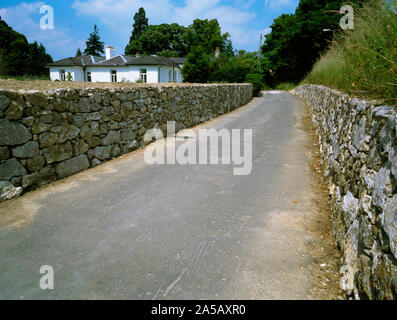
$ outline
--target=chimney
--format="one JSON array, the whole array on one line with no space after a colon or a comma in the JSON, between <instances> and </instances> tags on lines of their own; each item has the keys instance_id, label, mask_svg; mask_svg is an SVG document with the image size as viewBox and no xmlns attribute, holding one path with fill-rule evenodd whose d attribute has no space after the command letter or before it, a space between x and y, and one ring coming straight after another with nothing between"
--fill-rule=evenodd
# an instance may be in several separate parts
<instances>
[{"instance_id":1,"label":"chimney","mask_svg":"<svg viewBox=\"0 0 397 320\"><path fill-rule=\"evenodd\" d=\"M221 48L217 47L215 53L215 58L219 58L220 56L220 49Z\"/></svg>"},{"instance_id":2,"label":"chimney","mask_svg":"<svg viewBox=\"0 0 397 320\"><path fill-rule=\"evenodd\" d=\"M111 57L111 51L115 49L112 47L108 46L105 51L106 59L107 60L111 59L112 55Z\"/></svg>"}]
</instances>

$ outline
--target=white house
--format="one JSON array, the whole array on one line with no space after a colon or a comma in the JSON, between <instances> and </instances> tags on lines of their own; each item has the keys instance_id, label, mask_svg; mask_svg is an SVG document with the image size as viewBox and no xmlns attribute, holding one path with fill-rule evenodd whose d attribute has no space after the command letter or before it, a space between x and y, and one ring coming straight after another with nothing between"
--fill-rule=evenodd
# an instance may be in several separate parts
<instances>
[{"instance_id":1,"label":"white house","mask_svg":"<svg viewBox=\"0 0 397 320\"><path fill-rule=\"evenodd\" d=\"M108 47L106 50L106 57L94 56L89 56L71 57L57 61L48 65L50 72L50 79L54 81L57 80L63 81L67 80L71 81L98 82L132 82L155 83L182 82L182 77L181 70L186 60L185 58L169 58L155 55L145 56L135 56L119 55L112 58L110 53L112 48Z\"/></svg>"}]
</instances>

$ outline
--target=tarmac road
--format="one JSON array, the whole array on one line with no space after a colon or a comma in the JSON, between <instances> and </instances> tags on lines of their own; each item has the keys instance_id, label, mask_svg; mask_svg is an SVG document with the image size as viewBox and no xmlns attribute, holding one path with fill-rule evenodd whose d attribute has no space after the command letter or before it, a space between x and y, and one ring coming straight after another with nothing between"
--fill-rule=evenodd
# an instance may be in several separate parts
<instances>
[{"instance_id":1,"label":"tarmac road","mask_svg":"<svg viewBox=\"0 0 397 320\"><path fill-rule=\"evenodd\" d=\"M233 174L234 165L147 165L144 160L144 150L139 150L0 205L4 225L0 222L0 299L312 299L313 279L308 267L313 263L306 244L316 240L296 219L314 216L312 183L307 147L311 142L301 124L305 111L303 104L291 94L284 92L267 92L244 107L195 128L253 129L252 150L253 154L251 175L239 176ZM42 265L51 265L54 271L54 290L42 290L39 285ZM7 215L15 225L5 223Z\"/></svg>"}]
</instances>

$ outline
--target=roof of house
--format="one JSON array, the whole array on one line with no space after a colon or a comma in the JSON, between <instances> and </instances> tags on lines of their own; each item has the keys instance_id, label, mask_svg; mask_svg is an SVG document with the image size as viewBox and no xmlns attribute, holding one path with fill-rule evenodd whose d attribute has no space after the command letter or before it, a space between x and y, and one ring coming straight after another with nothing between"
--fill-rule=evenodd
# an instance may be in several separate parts
<instances>
[{"instance_id":1,"label":"roof of house","mask_svg":"<svg viewBox=\"0 0 397 320\"><path fill-rule=\"evenodd\" d=\"M87 56L71 57L67 58L48 64L48 66L84 66L93 65L105 60L105 57L95 56L91 56L89 55Z\"/></svg>"},{"instance_id":2,"label":"roof of house","mask_svg":"<svg viewBox=\"0 0 397 320\"><path fill-rule=\"evenodd\" d=\"M186 58L169 58L161 56L154 55L144 56L137 56L119 55L107 60L105 57L95 56L89 56L71 57L67 58L48 64L48 66L82 66L80 67L89 66L99 66L97 67L106 66L120 66L143 65L160 65L174 67L174 66L182 64L186 62Z\"/></svg>"}]
</instances>

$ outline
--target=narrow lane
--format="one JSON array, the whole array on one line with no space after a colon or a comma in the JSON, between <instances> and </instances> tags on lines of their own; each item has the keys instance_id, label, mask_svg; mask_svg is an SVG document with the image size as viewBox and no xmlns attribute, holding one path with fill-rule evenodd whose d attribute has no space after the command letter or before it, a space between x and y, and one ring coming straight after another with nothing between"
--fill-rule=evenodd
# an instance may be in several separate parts
<instances>
[{"instance_id":1,"label":"narrow lane","mask_svg":"<svg viewBox=\"0 0 397 320\"><path fill-rule=\"evenodd\" d=\"M20 217L19 226L0 226L0 299L256 299L311 299L312 277L308 267L313 263L306 244L316 240L299 222L316 214L313 205L314 194L308 160L307 146L311 142L301 123L306 114L302 103L290 94L282 92L269 92L240 109L195 128L253 129L253 168L249 176L233 176L233 165L147 165L144 161L144 151L140 150L26 195L14 201L0 205L0 212ZM39 286L40 275L39 270L41 265L51 265L55 272L55 290L41 290Z\"/></svg>"}]
</instances>

